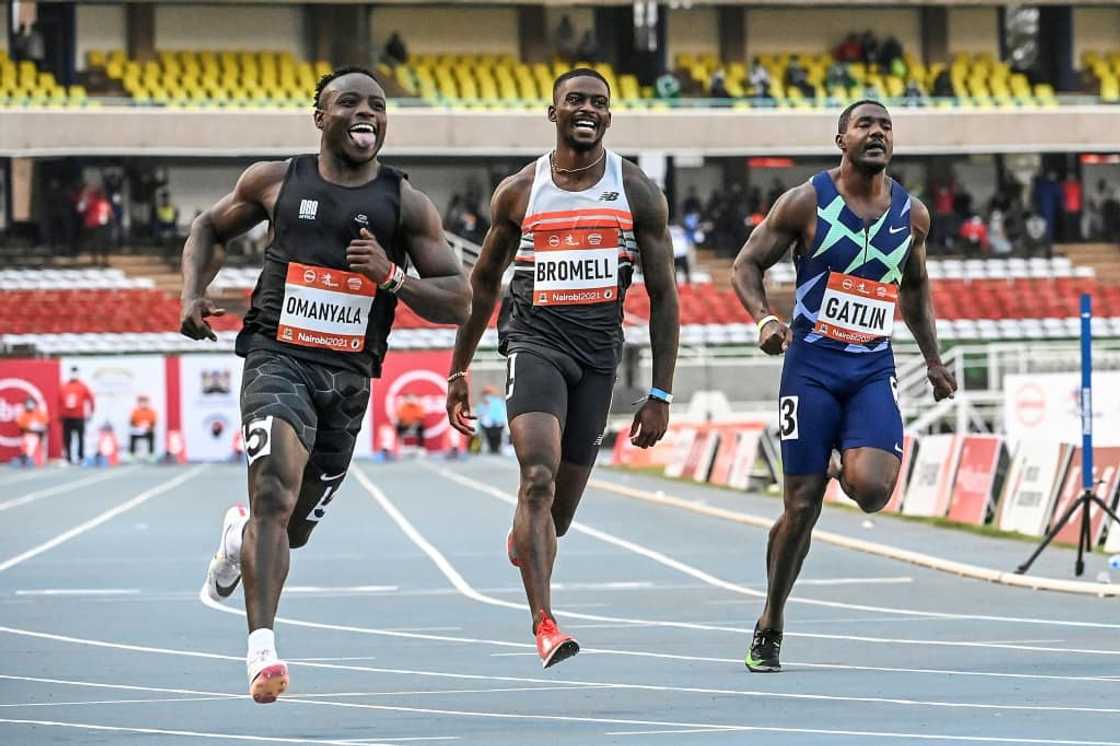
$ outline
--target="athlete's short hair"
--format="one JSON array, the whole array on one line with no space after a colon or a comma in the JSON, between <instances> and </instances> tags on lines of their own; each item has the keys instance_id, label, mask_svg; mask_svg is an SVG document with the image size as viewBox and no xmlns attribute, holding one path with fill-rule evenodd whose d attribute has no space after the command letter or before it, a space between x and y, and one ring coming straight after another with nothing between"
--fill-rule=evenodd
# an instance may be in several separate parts
<instances>
[{"instance_id":1,"label":"athlete's short hair","mask_svg":"<svg viewBox=\"0 0 1120 746\"><path fill-rule=\"evenodd\" d=\"M557 92L562 84L568 80L579 77L589 77L594 78L602 82L607 88L609 97L611 91L609 83L604 76L594 69L586 67L577 67L566 72L557 77L554 83L552 92L553 100L555 101Z\"/></svg>"},{"instance_id":2,"label":"athlete's short hair","mask_svg":"<svg viewBox=\"0 0 1120 746\"><path fill-rule=\"evenodd\" d=\"M838 121L838 133L843 134L848 126L852 112L860 106L867 104L878 106L889 114L889 111L883 103L874 99L861 99L847 106L840 115Z\"/></svg>"},{"instance_id":3,"label":"athlete's short hair","mask_svg":"<svg viewBox=\"0 0 1120 746\"><path fill-rule=\"evenodd\" d=\"M383 84L373 72L361 66L342 66L320 77L315 89L314 100L314 105L317 110L320 106L321 102L321 95L324 89L332 82L338 78L353 73L365 75L371 79L380 86L384 88Z\"/></svg>"}]
</instances>

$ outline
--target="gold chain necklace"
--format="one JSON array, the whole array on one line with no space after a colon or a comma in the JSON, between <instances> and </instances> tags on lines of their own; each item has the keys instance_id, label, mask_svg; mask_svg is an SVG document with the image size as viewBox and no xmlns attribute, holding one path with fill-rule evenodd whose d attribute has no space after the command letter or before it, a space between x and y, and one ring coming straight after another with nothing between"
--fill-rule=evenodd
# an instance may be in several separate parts
<instances>
[{"instance_id":1,"label":"gold chain necklace","mask_svg":"<svg viewBox=\"0 0 1120 746\"><path fill-rule=\"evenodd\" d=\"M606 155L606 151L604 148L602 153L598 159L586 166L577 168L566 169L555 166L554 160L555 150L549 154L550 164L553 171L558 174L572 174L582 172L590 169L602 162Z\"/></svg>"}]
</instances>

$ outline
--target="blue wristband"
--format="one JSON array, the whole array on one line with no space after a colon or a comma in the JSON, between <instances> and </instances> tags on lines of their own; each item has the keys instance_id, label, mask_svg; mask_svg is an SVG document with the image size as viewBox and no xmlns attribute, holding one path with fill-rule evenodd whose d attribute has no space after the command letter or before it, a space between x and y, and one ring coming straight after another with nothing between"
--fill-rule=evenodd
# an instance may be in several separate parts
<instances>
[{"instance_id":1,"label":"blue wristband","mask_svg":"<svg viewBox=\"0 0 1120 746\"><path fill-rule=\"evenodd\" d=\"M659 400L671 405L674 396L670 393L655 387L651 387L648 394L649 398Z\"/></svg>"}]
</instances>

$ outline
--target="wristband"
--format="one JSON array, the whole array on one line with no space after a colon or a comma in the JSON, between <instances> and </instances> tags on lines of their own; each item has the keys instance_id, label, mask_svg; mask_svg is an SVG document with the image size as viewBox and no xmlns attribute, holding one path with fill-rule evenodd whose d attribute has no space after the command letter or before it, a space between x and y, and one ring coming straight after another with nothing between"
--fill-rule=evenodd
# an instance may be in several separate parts
<instances>
[{"instance_id":1,"label":"wristband","mask_svg":"<svg viewBox=\"0 0 1120 746\"><path fill-rule=\"evenodd\" d=\"M781 322L780 318L776 315L770 314L765 316L757 322L757 329L760 337L766 325L772 321Z\"/></svg>"},{"instance_id":2,"label":"wristband","mask_svg":"<svg viewBox=\"0 0 1120 746\"><path fill-rule=\"evenodd\" d=\"M673 400L673 395L670 393L655 387L651 387L647 396L651 399L655 399L663 402L667 404L671 404Z\"/></svg>"},{"instance_id":3,"label":"wristband","mask_svg":"<svg viewBox=\"0 0 1120 746\"><path fill-rule=\"evenodd\" d=\"M939 357L931 361L927 361L927 370L928 370L934 367L944 367L943 363Z\"/></svg>"},{"instance_id":4,"label":"wristband","mask_svg":"<svg viewBox=\"0 0 1120 746\"><path fill-rule=\"evenodd\" d=\"M468 370L461 370L451 374L451 375L447 377L447 382L450 383L462 378L466 378L468 374Z\"/></svg>"},{"instance_id":5,"label":"wristband","mask_svg":"<svg viewBox=\"0 0 1120 746\"><path fill-rule=\"evenodd\" d=\"M404 270L399 266L395 264L391 264L389 272L386 277L378 286L378 288L390 293L395 294L403 287L406 275Z\"/></svg>"}]
</instances>

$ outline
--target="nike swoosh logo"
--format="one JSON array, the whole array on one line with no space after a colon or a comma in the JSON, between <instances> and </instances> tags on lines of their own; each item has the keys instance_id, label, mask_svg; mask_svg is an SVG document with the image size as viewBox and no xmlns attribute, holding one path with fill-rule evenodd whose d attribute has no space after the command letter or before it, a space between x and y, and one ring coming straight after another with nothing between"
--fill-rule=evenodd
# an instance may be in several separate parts
<instances>
[{"instance_id":1,"label":"nike swoosh logo","mask_svg":"<svg viewBox=\"0 0 1120 746\"><path fill-rule=\"evenodd\" d=\"M320 477L321 481L328 482L341 478L345 476L348 470L344 470L344 471L336 475L321 475Z\"/></svg>"},{"instance_id":2,"label":"nike swoosh logo","mask_svg":"<svg viewBox=\"0 0 1120 746\"><path fill-rule=\"evenodd\" d=\"M236 579L228 586L223 586L215 579L214 584L219 596L224 598L229 596L234 592L240 581L241 577L239 574Z\"/></svg>"},{"instance_id":3,"label":"nike swoosh logo","mask_svg":"<svg viewBox=\"0 0 1120 746\"><path fill-rule=\"evenodd\" d=\"M889 233L893 235L906 229L906 226L895 226L889 228Z\"/></svg>"},{"instance_id":4,"label":"nike swoosh logo","mask_svg":"<svg viewBox=\"0 0 1120 746\"><path fill-rule=\"evenodd\" d=\"M900 453L903 453L903 449L897 444L895 444L894 447L895 450Z\"/></svg>"}]
</instances>

